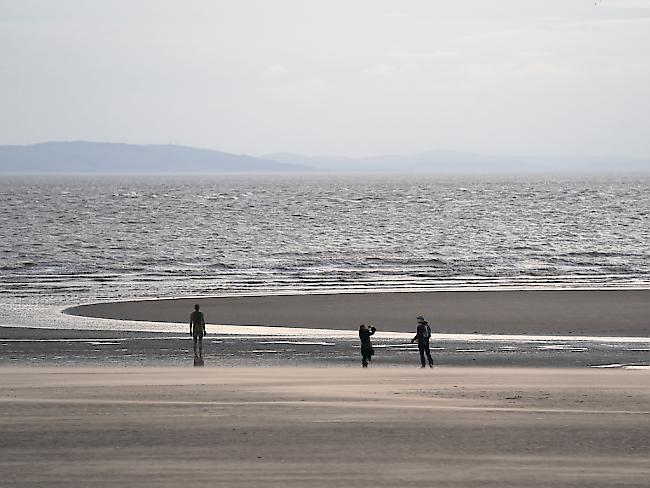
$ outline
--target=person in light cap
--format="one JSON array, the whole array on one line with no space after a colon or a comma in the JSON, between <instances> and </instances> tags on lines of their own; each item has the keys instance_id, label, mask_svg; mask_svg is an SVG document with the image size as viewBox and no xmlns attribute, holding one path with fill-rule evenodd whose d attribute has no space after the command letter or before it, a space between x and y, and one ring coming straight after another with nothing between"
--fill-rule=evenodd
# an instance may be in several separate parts
<instances>
[{"instance_id":1,"label":"person in light cap","mask_svg":"<svg viewBox=\"0 0 650 488\"><path fill-rule=\"evenodd\" d=\"M433 369L433 360L430 351L429 343L431 335L431 329L427 321L422 316L418 316L416 319L418 323L416 334L411 342L413 343L417 340L422 369L426 367L425 354L428 361L429 367Z\"/></svg>"}]
</instances>

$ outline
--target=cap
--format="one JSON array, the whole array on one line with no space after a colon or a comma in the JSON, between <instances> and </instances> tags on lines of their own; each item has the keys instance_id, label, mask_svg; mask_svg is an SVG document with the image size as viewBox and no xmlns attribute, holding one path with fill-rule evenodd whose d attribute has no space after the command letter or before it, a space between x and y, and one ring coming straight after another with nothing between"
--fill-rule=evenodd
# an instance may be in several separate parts
<instances>
[{"instance_id":1,"label":"cap","mask_svg":"<svg viewBox=\"0 0 650 488\"><path fill-rule=\"evenodd\" d=\"M415 318L417 319L416 320L420 321L424 321L425 320L423 316L419 316Z\"/></svg>"}]
</instances>

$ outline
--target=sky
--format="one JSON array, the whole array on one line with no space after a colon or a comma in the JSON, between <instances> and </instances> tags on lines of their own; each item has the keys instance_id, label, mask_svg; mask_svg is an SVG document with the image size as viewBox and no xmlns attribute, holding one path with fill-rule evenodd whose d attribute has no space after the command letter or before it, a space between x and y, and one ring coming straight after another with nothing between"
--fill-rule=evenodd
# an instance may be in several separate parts
<instances>
[{"instance_id":1,"label":"sky","mask_svg":"<svg viewBox=\"0 0 650 488\"><path fill-rule=\"evenodd\" d=\"M177 0L40 0L0 0L0 144L26 144L55 140L87 140L143 144L174 143L256 155L278 152L357 156L415 153L435 149L470 151L494 155L565 155L650 157L650 0L399 0Z\"/></svg>"}]
</instances>

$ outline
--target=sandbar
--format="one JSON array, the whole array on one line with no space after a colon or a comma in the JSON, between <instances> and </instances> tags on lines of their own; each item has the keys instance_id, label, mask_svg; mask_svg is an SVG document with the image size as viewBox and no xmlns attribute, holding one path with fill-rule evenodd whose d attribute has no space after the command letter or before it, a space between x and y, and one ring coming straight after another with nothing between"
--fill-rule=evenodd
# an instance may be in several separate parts
<instances>
[{"instance_id":1,"label":"sandbar","mask_svg":"<svg viewBox=\"0 0 650 488\"><path fill-rule=\"evenodd\" d=\"M296 295L235 297L211 297L168 299L92 304L69 308L64 312L74 315L125 320L186 323L195 303L199 303L208 323L234 325L254 325L354 330L362 323L371 324L383 331L414 332L416 315L424 315L437 333L523 334L650 337L650 290L636 290L530 290L369 293Z\"/></svg>"}]
</instances>

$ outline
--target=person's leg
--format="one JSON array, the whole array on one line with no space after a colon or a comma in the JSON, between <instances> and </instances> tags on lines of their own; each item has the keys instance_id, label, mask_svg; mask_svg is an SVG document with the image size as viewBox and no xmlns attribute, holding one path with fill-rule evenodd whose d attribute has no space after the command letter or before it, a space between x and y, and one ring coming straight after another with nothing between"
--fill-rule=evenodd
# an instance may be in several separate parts
<instances>
[{"instance_id":1,"label":"person's leg","mask_svg":"<svg viewBox=\"0 0 650 488\"><path fill-rule=\"evenodd\" d=\"M199 358L202 358L202 336L199 336L198 341Z\"/></svg>"},{"instance_id":2,"label":"person's leg","mask_svg":"<svg viewBox=\"0 0 650 488\"><path fill-rule=\"evenodd\" d=\"M197 357L197 337L195 334L193 337L193 344L194 356Z\"/></svg>"},{"instance_id":3,"label":"person's leg","mask_svg":"<svg viewBox=\"0 0 650 488\"><path fill-rule=\"evenodd\" d=\"M425 348L426 355L428 360L428 363L430 367L433 367L433 360L431 355L430 348L429 344L427 344Z\"/></svg>"},{"instance_id":4,"label":"person's leg","mask_svg":"<svg viewBox=\"0 0 650 488\"><path fill-rule=\"evenodd\" d=\"M362 349L361 351L362 357L362 367L366 368L368 364L367 357L365 350Z\"/></svg>"},{"instance_id":5,"label":"person's leg","mask_svg":"<svg viewBox=\"0 0 650 488\"><path fill-rule=\"evenodd\" d=\"M421 367L424 368L426 364L425 361L425 355L424 346L419 344L419 351L421 363Z\"/></svg>"}]
</instances>

